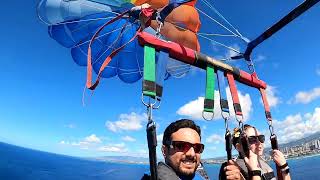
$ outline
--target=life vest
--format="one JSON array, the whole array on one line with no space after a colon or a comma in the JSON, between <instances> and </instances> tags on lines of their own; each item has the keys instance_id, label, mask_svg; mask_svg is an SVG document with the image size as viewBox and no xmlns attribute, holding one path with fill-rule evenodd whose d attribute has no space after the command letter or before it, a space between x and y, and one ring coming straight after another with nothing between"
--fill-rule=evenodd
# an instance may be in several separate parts
<instances>
[{"instance_id":1,"label":"life vest","mask_svg":"<svg viewBox=\"0 0 320 180\"><path fill-rule=\"evenodd\" d=\"M182 177L179 177L172 168L163 162L159 162L158 165L157 169L158 171L158 180L186 180ZM205 180L205 178L203 177L196 171L195 175L192 180ZM149 173L145 173L141 180L150 180L150 176Z\"/></svg>"},{"instance_id":2,"label":"life vest","mask_svg":"<svg viewBox=\"0 0 320 180\"><path fill-rule=\"evenodd\" d=\"M265 180L276 180L276 178L273 169L261 158L258 159L262 172L262 179ZM244 159L240 158L238 158L237 157L236 162L240 167L241 168L241 172L245 178L246 179L250 179L249 175L248 174L248 169L245 163Z\"/></svg>"}]
</instances>

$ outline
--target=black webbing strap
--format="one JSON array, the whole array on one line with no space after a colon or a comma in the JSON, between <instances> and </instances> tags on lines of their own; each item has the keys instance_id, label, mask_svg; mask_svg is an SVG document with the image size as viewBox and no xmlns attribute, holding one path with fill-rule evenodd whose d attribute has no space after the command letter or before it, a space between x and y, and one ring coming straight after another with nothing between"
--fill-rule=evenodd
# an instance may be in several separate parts
<instances>
[{"instance_id":1,"label":"black webbing strap","mask_svg":"<svg viewBox=\"0 0 320 180\"><path fill-rule=\"evenodd\" d=\"M157 144L156 131L156 126L154 122L152 121L147 124L147 130L146 128L148 144L149 154L149 160L150 166L151 180L157 180L157 163L156 148Z\"/></svg>"},{"instance_id":2,"label":"black webbing strap","mask_svg":"<svg viewBox=\"0 0 320 180\"><path fill-rule=\"evenodd\" d=\"M273 150L277 150L279 149L278 145L277 136L274 134L273 134L270 136L271 146ZM278 180L283 180L282 174L280 166L279 167L276 163L277 177Z\"/></svg>"},{"instance_id":3,"label":"black webbing strap","mask_svg":"<svg viewBox=\"0 0 320 180\"><path fill-rule=\"evenodd\" d=\"M232 145L231 138L232 136L229 130L228 130L225 135L225 141L226 145L225 143L227 155L228 160L231 160L232 158Z\"/></svg>"},{"instance_id":4,"label":"black webbing strap","mask_svg":"<svg viewBox=\"0 0 320 180\"><path fill-rule=\"evenodd\" d=\"M227 98L226 90L226 86L224 72L223 72L219 70L217 72L218 79L218 83L220 95L220 102L221 110L222 112L226 112L229 113L229 108Z\"/></svg>"}]
</instances>

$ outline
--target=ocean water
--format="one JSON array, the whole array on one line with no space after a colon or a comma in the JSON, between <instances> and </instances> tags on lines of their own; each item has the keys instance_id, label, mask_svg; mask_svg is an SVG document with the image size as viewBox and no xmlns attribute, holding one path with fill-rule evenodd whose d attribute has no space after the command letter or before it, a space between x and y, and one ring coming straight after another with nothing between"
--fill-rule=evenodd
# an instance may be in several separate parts
<instances>
[{"instance_id":1,"label":"ocean water","mask_svg":"<svg viewBox=\"0 0 320 180\"><path fill-rule=\"evenodd\" d=\"M131 180L140 179L144 173L148 171L149 166L145 165L123 164L109 163L78 158L37 151L23 148L2 143L0 143L0 180ZM313 180L320 179L317 174L320 170L320 156L311 157L291 160L288 161L291 171L291 177L295 180ZM205 169L212 180L217 179L219 171L220 165L205 164Z\"/></svg>"}]
</instances>

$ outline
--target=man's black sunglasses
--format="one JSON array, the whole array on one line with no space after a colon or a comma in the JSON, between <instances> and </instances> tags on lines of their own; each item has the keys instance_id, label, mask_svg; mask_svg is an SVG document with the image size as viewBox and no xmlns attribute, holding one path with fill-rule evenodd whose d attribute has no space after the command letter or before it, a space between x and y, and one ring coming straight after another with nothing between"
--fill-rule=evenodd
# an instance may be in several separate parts
<instances>
[{"instance_id":1,"label":"man's black sunglasses","mask_svg":"<svg viewBox=\"0 0 320 180\"><path fill-rule=\"evenodd\" d=\"M167 144L172 148L173 148L177 151L186 153L192 146L193 148L196 154L197 153L202 153L204 149L204 144L198 143L193 144L188 142L182 141L173 141L170 143Z\"/></svg>"},{"instance_id":2,"label":"man's black sunglasses","mask_svg":"<svg viewBox=\"0 0 320 180\"><path fill-rule=\"evenodd\" d=\"M254 144L258 143L259 140L262 144L263 143L265 142L265 136L263 135L259 135L257 136L249 136L248 139L248 143L250 144Z\"/></svg>"}]
</instances>

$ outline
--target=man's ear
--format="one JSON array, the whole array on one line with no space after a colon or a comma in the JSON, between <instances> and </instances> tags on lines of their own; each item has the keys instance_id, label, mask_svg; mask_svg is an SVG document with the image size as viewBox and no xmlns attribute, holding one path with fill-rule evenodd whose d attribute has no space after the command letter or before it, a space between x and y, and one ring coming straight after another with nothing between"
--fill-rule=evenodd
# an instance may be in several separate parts
<instances>
[{"instance_id":1,"label":"man's ear","mask_svg":"<svg viewBox=\"0 0 320 180\"><path fill-rule=\"evenodd\" d=\"M167 146L163 145L162 144L161 150L164 158L166 158L167 154L168 156L169 151Z\"/></svg>"}]
</instances>

